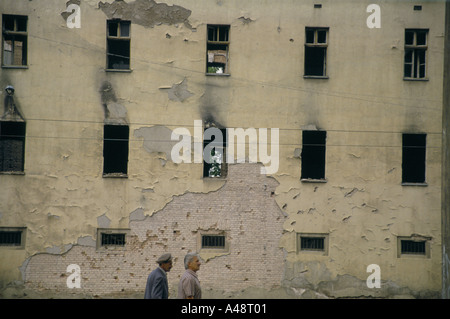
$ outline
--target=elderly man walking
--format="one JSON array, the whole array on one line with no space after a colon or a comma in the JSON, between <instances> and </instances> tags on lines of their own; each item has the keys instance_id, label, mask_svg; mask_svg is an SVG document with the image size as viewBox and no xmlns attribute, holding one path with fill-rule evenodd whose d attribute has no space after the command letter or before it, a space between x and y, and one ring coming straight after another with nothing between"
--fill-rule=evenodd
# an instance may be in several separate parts
<instances>
[{"instance_id":1,"label":"elderly man walking","mask_svg":"<svg viewBox=\"0 0 450 319\"><path fill-rule=\"evenodd\" d=\"M156 262L160 265L156 269L152 271L148 277L146 287L144 298L147 299L168 299L168 289L167 272L169 272L172 267L172 257L170 253L167 253L158 258Z\"/></svg>"},{"instance_id":2,"label":"elderly man walking","mask_svg":"<svg viewBox=\"0 0 450 319\"><path fill-rule=\"evenodd\" d=\"M179 283L178 290L178 299L201 299L201 290L200 283L197 276L197 272L200 268L201 263L200 263L198 255L193 253L185 255L184 263L186 271L182 276Z\"/></svg>"}]
</instances>

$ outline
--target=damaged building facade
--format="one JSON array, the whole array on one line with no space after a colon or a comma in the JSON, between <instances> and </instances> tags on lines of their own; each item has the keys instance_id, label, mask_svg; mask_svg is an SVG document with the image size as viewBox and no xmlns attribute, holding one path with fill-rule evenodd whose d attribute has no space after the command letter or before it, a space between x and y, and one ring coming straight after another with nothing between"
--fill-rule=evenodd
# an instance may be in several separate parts
<instances>
[{"instance_id":1,"label":"damaged building facade","mask_svg":"<svg viewBox=\"0 0 450 319\"><path fill-rule=\"evenodd\" d=\"M176 0L165 3L152 0L106 1L83 0L55 1L4 0L0 4L2 31L0 174L0 291L3 297L94 296L143 297L147 277L161 253L171 252L175 265L168 274L170 298L175 298L179 279L184 270L183 259L188 252L198 252L203 263L198 274L205 298L295 298L396 297L437 298L441 296L442 265L441 214L442 123L445 5L443 1L346 1ZM248 133L253 130L278 128L278 140L268 138L267 153L279 151L270 164L250 160L251 143L247 143L245 156L229 149L229 130L241 128ZM179 127L190 133L194 159L196 145L206 146L210 140L195 132L200 121L202 131L212 128L223 133L224 141L200 161L175 161L173 150L182 137L172 138ZM277 163L277 171L262 175L267 165ZM232 151L235 161L226 158Z\"/></svg>"}]
</instances>

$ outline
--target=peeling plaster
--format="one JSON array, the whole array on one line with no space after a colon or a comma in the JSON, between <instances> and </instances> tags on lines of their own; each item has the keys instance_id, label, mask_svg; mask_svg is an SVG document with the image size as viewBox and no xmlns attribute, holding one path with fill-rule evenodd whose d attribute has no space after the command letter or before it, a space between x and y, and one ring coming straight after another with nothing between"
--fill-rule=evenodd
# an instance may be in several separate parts
<instances>
[{"instance_id":1,"label":"peeling plaster","mask_svg":"<svg viewBox=\"0 0 450 319\"><path fill-rule=\"evenodd\" d=\"M116 96L114 89L111 83L105 80L102 84L100 89L101 99L105 114L105 124L118 124L125 125L128 123L127 116L127 111L126 107L119 103Z\"/></svg>"},{"instance_id":2,"label":"peeling plaster","mask_svg":"<svg viewBox=\"0 0 450 319\"><path fill-rule=\"evenodd\" d=\"M144 149L149 153L165 153L165 159L171 161L171 152L174 145L179 141L172 141L171 138L172 130L164 126L154 126L152 127L142 127L134 131L134 137L144 138L143 145ZM164 166L165 162L160 165Z\"/></svg>"},{"instance_id":3,"label":"peeling plaster","mask_svg":"<svg viewBox=\"0 0 450 319\"><path fill-rule=\"evenodd\" d=\"M109 3L99 2L98 6L106 15L110 19L118 19L129 20L133 23L147 27L152 27L163 24L174 25L182 23L189 28L193 29L188 19L192 11L177 5L170 6L164 3L157 3L153 0L137 0L133 2L117 1Z\"/></svg>"},{"instance_id":4,"label":"peeling plaster","mask_svg":"<svg viewBox=\"0 0 450 319\"><path fill-rule=\"evenodd\" d=\"M167 90L169 100L180 102L183 102L190 97L194 95L194 94L187 89L187 81L185 78L184 80L178 83L173 84L171 87L160 87L159 89L163 90Z\"/></svg>"}]
</instances>

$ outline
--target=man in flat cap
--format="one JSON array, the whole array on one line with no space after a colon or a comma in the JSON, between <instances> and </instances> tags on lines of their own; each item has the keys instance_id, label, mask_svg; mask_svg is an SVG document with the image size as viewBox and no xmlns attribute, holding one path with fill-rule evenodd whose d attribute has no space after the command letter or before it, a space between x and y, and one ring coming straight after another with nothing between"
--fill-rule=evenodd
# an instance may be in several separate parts
<instances>
[{"instance_id":1,"label":"man in flat cap","mask_svg":"<svg viewBox=\"0 0 450 319\"><path fill-rule=\"evenodd\" d=\"M165 253L155 261L159 264L159 267L152 271L148 277L146 287L144 299L168 299L168 289L167 272L169 272L172 267L172 257L170 253Z\"/></svg>"}]
</instances>

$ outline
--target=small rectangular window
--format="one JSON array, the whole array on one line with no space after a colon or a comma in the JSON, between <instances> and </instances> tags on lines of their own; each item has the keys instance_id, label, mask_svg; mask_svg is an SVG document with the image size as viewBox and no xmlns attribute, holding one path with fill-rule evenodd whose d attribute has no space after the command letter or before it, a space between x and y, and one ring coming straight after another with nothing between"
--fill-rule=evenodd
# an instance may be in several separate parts
<instances>
[{"instance_id":1,"label":"small rectangular window","mask_svg":"<svg viewBox=\"0 0 450 319\"><path fill-rule=\"evenodd\" d=\"M0 227L0 246L17 247L24 247L25 228L16 228Z\"/></svg>"},{"instance_id":2,"label":"small rectangular window","mask_svg":"<svg viewBox=\"0 0 450 319\"><path fill-rule=\"evenodd\" d=\"M25 137L25 132L26 122L0 121L0 172L24 172Z\"/></svg>"},{"instance_id":3,"label":"small rectangular window","mask_svg":"<svg viewBox=\"0 0 450 319\"><path fill-rule=\"evenodd\" d=\"M111 245L116 246L124 246L125 244L125 234L116 233L118 234L116 234L102 233L101 241L101 245L103 246L107 246Z\"/></svg>"},{"instance_id":4,"label":"small rectangular window","mask_svg":"<svg viewBox=\"0 0 450 319\"><path fill-rule=\"evenodd\" d=\"M303 131L302 136L303 141L301 157L301 176L302 180L325 180L325 167L326 145L326 131Z\"/></svg>"},{"instance_id":5,"label":"small rectangular window","mask_svg":"<svg viewBox=\"0 0 450 319\"><path fill-rule=\"evenodd\" d=\"M26 66L27 64L27 40L28 36L27 31L27 16L9 15L4 14L2 17L3 24L2 25L2 66L8 67Z\"/></svg>"},{"instance_id":6,"label":"small rectangular window","mask_svg":"<svg viewBox=\"0 0 450 319\"><path fill-rule=\"evenodd\" d=\"M297 233L297 253L304 252L319 252L324 255L328 255L328 234L312 233Z\"/></svg>"},{"instance_id":7,"label":"small rectangular window","mask_svg":"<svg viewBox=\"0 0 450 319\"><path fill-rule=\"evenodd\" d=\"M430 243L431 237L426 237L418 235L414 235L409 237L397 237L398 253L398 257L423 257L430 258Z\"/></svg>"},{"instance_id":8,"label":"small rectangular window","mask_svg":"<svg viewBox=\"0 0 450 319\"><path fill-rule=\"evenodd\" d=\"M404 67L404 79L425 79L427 75L426 73L427 53L427 41L428 29L405 29L405 44Z\"/></svg>"},{"instance_id":9,"label":"small rectangular window","mask_svg":"<svg viewBox=\"0 0 450 319\"><path fill-rule=\"evenodd\" d=\"M131 21L115 20L107 20L107 69L112 70L130 70L130 44L131 40L130 35Z\"/></svg>"},{"instance_id":10,"label":"small rectangular window","mask_svg":"<svg viewBox=\"0 0 450 319\"><path fill-rule=\"evenodd\" d=\"M307 78L309 76L316 77L327 77L327 58L328 36L328 28L311 28L307 27L305 30L305 46L304 69L304 74Z\"/></svg>"},{"instance_id":11,"label":"small rectangular window","mask_svg":"<svg viewBox=\"0 0 450 319\"><path fill-rule=\"evenodd\" d=\"M125 248L127 241L127 237L129 233L129 229L120 229L99 228L97 231L97 249L117 249L121 250Z\"/></svg>"},{"instance_id":12,"label":"small rectangular window","mask_svg":"<svg viewBox=\"0 0 450 319\"><path fill-rule=\"evenodd\" d=\"M402 183L425 183L426 161L426 134L403 134L402 139Z\"/></svg>"},{"instance_id":13,"label":"small rectangular window","mask_svg":"<svg viewBox=\"0 0 450 319\"><path fill-rule=\"evenodd\" d=\"M125 125L104 125L104 151L103 149L104 163L103 172L104 176L109 176L126 177L128 170L129 137L129 127Z\"/></svg>"},{"instance_id":14,"label":"small rectangular window","mask_svg":"<svg viewBox=\"0 0 450 319\"><path fill-rule=\"evenodd\" d=\"M229 74L229 68L228 64L229 54L229 47L230 43L229 39L230 27L229 25L207 25L207 63L206 70L207 74Z\"/></svg>"},{"instance_id":15,"label":"small rectangular window","mask_svg":"<svg viewBox=\"0 0 450 319\"><path fill-rule=\"evenodd\" d=\"M226 153L227 141L227 130L210 127L205 130L203 141L204 158L203 169L203 177L226 177L227 173Z\"/></svg>"},{"instance_id":16,"label":"small rectangular window","mask_svg":"<svg viewBox=\"0 0 450 319\"><path fill-rule=\"evenodd\" d=\"M217 249L217 248L221 249L225 248L225 236L221 235L202 235L202 248L213 248Z\"/></svg>"}]
</instances>

